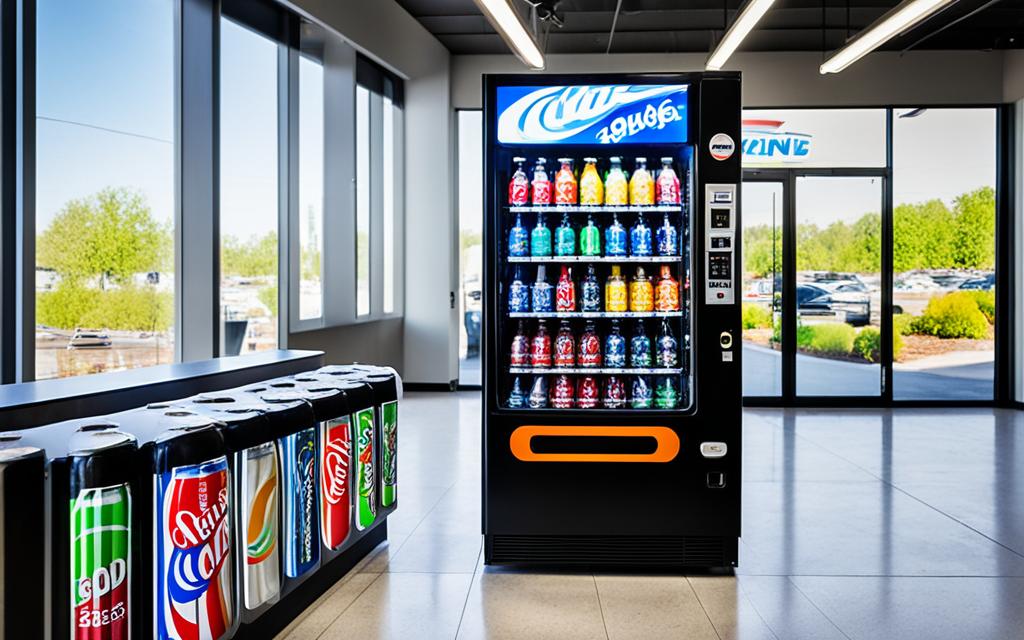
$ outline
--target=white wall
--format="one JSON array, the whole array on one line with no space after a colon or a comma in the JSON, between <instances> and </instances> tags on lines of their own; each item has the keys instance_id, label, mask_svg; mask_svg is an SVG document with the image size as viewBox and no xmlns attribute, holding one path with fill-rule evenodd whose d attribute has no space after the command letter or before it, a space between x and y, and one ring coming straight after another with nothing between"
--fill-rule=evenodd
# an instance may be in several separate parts
<instances>
[{"instance_id":1,"label":"white wall","mask_svg":"<svg viewBox=\"0 0 1024 640\"><path fill-rule=\"evenodd\" d=\"M328 350L328 360L355 359L386 361L396 361L405 380L414 383L446 383L458 377L456 312L449 308L449 293L457 290L457 241L453 169L450 150L454 135L450 97L450 56L446 49L393 0L292 0L285 4L337 32L363 53L405 78L405 312L401 332L396 332L393 321L318 331L312 336L294 336L296 343Z\"/></svg>"},{"instance_id":2,"label":"white wall","mask_svg":"<svg viewBox=\"0 0 1024 640\"><path fill-rule=\"evenodd\" d=\"M842 73L823 76L817 71L822 57L816 53L740 53L730 60L728 68L744 72L744 105L752 107L813 106L844 106L997 103L1003 101L1003 54L999 52L940 52L912 52L903 56L888 52L874 53ZM705 54L614 54L610 55L548 55L546 72L556 73L671 71L703 70ZM486 73L523 73L525 68L512 55L452 56L452 101L455 108L481 108L481 74Z\"/></svg>"}]
</instances>

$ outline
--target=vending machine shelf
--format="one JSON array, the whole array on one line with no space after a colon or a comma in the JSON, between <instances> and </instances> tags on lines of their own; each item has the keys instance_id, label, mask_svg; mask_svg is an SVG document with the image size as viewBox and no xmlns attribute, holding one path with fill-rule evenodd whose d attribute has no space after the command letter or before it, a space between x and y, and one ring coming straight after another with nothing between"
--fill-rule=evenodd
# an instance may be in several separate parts
<instances>
[{"instance_id":1,"label":"vending machine shelf","mask_svg":"<svg viewBox=\"0 0 1024 640\"><path fill-rule=\"evenodd\" d=\"M651 311L649 312L508 312L508 318L543 318L574 319L578 318L585 319L590 318L594 319L601 318L675 318L682 317L683 311Z\"/></svg>"},{"instance_id":2,"label":"vending machine shelf","mask_svg":"<svg viewBox=\"0 0 1024 640\"><path fill-rule=\"evenodd\" d=\"M682 205L571 205L552 205L530 206L503 205L511 213L620 213L641 212L645 213L652 212L681 212L683 209Z\"/></svg>"},{"instance_id":3,"label":"vending machine shelf","mask_svg":"<svg viewBox=\"0 0 1024 640\"><path fill-rule=\"evenodd\" d=\"M538 375L555 374L571 374L594 375L600 374L623 375L678 375L684 371L680 368L612 368L590 367L514 367L509 368L509 374L534 374Z\"/></svg>"},{"instance_id":4,"label":"vending machine shelf","mask_svg":"<svg viewBox=\"0 0 1024 640\"><path fill-rule=\"evenodd\" d=\"M520 257L514 256L508 257L508 263L535 263L539 264L566 263L640 263L644 264L653 263L677 264L683 261L682 256L676 255L666 256L524 256Z\"/></svg>"}]
</instances>

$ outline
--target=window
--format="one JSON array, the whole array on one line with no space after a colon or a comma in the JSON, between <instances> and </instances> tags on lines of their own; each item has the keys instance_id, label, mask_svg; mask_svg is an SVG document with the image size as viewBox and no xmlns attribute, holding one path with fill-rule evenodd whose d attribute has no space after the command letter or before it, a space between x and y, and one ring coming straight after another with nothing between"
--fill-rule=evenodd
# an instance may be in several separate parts
<instances>
[{"instance_id":1,"label":"window","mask_svg":"<svg viewBox=\"0 0 1024 640\"><path fill-rule=\"evenodd\" d=\"M383 97L383 137L382 154L383 166L392 170L385 169L382 176L383 254L383 314L392 314L395 310L395 263L397 257L395 251L395 193L396 185L395 174L399 172L396 160L403 156L396 152L396 120L400 120L401 114L390 95L393 95L393 90Z\"/></svg>"},{"instance_id":2,"label":"window","mask_svg":"<svg viewBox=\"0 0 1024 640\"><path fill-rule=\"evenodd\" d=\"M322 252L323 234L324 174L324 68L322 63L304 55L299 58L299 239L299 320L322 318L323 313Z\"/></svg>"},{"instance_id":3,"label":"window","mask_svg":"<svg viewBox=\"0 0 1024 640\"><path fill-rule=\"evenodd\" d=\"M483 207L483 124L482 111L458 111L458 203L459 225L459 306L460 328L459 355L459 382L464 385L481 385L481 348L483 264L482 259Z\"/></svg>"},{"instance_id":4,"label":"window","mask_svg":"<svg viewBox=\"0 0 1024 640\"><path fill-rule=\"evenodd\" d=\"M220 254L221 355L232 355L276 348L278 341L278 43L223 17L221 21L220 124Z\"/></svg>"},{"instance_id":5,"label":"window","mask_svg":"<svg viewBox=\"0 0 1024 640\"><path fill-rule=\"evenodd\" d=\"M372 171L370 143L371 134L370 111L370 92L362 86L356 86L356 165L357 187L356 223L356 316L367 316L370 312L370 205L372 186Z\"/></svg>"},{"instance_id":6,"label":"window","mask_svg":"<svg viewBox=\"0 0 1024 640\"><path fill-rule=\"evenodd\" d=\"M35 370L37 379L71 376L167 363L174 358L175 80L175 3L171 0L113 0L102 3L74 3L37 0L36 99L36 239Z\"/></svg>"}]
</instances>

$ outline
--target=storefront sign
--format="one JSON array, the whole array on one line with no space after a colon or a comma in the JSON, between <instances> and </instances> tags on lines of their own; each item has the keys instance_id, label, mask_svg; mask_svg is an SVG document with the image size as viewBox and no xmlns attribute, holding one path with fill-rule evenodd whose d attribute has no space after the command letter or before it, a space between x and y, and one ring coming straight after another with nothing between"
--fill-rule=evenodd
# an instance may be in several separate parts
<instances>
[{"instance_id":1,"label":"storefront sign","mask_svg":"<svg viewBox=\"0 0 1024 640\"><path fill-rule=\"evenodd\" d=\"M885 152L885 109L749 109L742 112L742 155L744 167L772 167L831 168L884 167L886 163Z\"/></svg>"}]
</instances>

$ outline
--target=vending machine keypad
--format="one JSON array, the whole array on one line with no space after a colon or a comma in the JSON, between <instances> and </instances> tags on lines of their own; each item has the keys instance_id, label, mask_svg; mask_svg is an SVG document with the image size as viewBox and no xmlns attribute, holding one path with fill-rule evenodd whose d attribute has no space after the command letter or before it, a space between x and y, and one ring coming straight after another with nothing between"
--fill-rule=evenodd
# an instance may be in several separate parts
<instances>
[{"instance_id":1,"label":"vending machine keypad","mask_svg":"<svg viewBox=\"0 0 1024 640\"><path fill-rule=\"evenodd\" d=\"M705 299L707 304L723 305L735 303L734 280L734 247L736 224L737 186L733 184L708 184L705 193L705 281Z\"/></svg>"}]
</instances>

